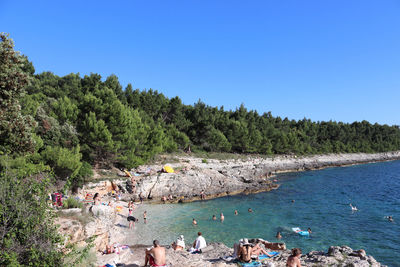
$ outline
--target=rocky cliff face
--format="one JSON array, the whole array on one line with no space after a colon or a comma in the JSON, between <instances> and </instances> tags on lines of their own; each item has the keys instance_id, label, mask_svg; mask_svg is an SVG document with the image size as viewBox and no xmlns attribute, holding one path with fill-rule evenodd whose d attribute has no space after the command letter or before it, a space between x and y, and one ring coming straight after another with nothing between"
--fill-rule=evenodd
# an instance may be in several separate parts
<instances>
[{"instance_id":1,"label":"rocky cliff face","mask_svg":"<svg viewBox=\"0 0 400 267\"><path fill-rule=\"evenodd\" d=\"M128 198L134 198L138 199L140 192L147 199L159 202L162 197L171 195L175 198L170 202L176 202L191 201L200 199L200 192L204 191L206 198L212 198L241 193L254 193L278 188L278 185L273 183L272 175L279 172L300 171L325 168L335 166L340 166L381 161L400 159L400 152L387 152L389 153L367 154L360 153L354 154L340 154L320 155L303 157L291 156L277 156L268 158L252 157L245 158L238 160L221 160L209 159L205 163L201 158L185 157L178 158L179 162L170 164L177 172L171 173L165 173L161 172L163 165L147 165L131 171L132 174L136 172L136 178L137 184L134 193L125 195ZM127 177L120 180L113 181L125 189ZM103 189L108 187L102 184ZM120 176L126 175L121 172Z\"/></svg>"},{"instance_id":2,"label":"rocky cliff face","mask_svg":"<svg viewBox=\"0 0 400 267\"><path fill-rule=\"evenodd\" d=\"M113 208L102 205L90 207L90 211L83 211L80 209L69 209L61 211L62 215L57 219L56 224L58 224L60 233L66 237L65 244L69 243L76 244L81 247L86 246L89 238L94 237L92 241L96 251L104 250L106 246L110 241L110 230L113 229L116 218L116 214Z\"/></svg>"},{"instance_id":3,"label":"rocky cliff face","mask_svg":"<svg viewBox=\"0 0 400 267\"><path fill-rule=\"evenodd\" d=\"M206 199L241 193L254 193L276 189L280 185L274 184L272 175L281 172L302 171L337 166L341 166L365 163L400 159L400 152L386 152L388 153L366 154L361 153L353 154L341 154L319 155L302 157L294 156L276 156L268 158L254 157L243 158L238 160L222 160L208 159L206 163L200 158L185 156L178 158L179 162L170 164L176 171L172 173L162 173L163 164L145 165L131 171L137 183L133 193L128 193L126 189L126 184L129 180L123 171L117 174L122 178L113 180L113 184L109 181L105 181L87 184L80 192L83 199L85 193L93 193L97 192L104 196L113 189L112 184L122 187L127 192L122 196L126 199L139 198L139 192L147 201L160 202L161 198L170 195L174 197L170 202L180 202L191 201L200 199L200 192L204 191Z\"/></svg>"},{"instance_id":4,"label":"rocky cliff face","mask_svg":"<svg viewBox=\"0 0 400 267\"><path fill-rule=\"evenodd\" d=\"M235 168L227 168L222 164L208 167L185 170L178 173L159 173L155 175L148 176L139 183L137 191L142 192L144 196L159 200L161 197L171 195L175 197L175 201L182 201L190 199L195 199L200 197L200 192L203 191L207 198L217 197L243 192L254 192L267 191L277 187L277 185L273 185L269 179L264 175L262 169L257 169L253 166L242 166Z\"/></svg>"}]
</instances>

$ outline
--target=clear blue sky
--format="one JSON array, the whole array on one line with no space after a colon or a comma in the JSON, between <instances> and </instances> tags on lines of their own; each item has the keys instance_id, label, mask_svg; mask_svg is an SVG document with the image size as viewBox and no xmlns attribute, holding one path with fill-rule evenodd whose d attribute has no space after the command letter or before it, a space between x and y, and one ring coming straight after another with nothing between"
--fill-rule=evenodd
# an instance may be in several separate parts
<instances>
[{"instance_id":1,"label":"clear blue sky","mask_svg":"<svg viewBox=\"0 0 400 267\"><path fill-rule=\"evenodd\" d=\"M400 1L394 0L370 1L366 0L288 1L275 0L249 1L186 0L178 1L159 0L125 1L29 1L0 0L0 31L9 32L16 43L16 47L33 62L37 72L50 71L62 76L72 72L84 75L93 72L106 77L114 72L119 78L123 87L132 82L134 88L145 89L153 88L169 97L180 96L185 104L193 104L199 99L212 106L223 106L227 109L234 109L242 103L249 109L256 110L260 113L271 111L273 115L295 119L309 118L315 121L330 120L349 122L365 120L392 125L400 125Z\"/></svg>"}]
</instances>

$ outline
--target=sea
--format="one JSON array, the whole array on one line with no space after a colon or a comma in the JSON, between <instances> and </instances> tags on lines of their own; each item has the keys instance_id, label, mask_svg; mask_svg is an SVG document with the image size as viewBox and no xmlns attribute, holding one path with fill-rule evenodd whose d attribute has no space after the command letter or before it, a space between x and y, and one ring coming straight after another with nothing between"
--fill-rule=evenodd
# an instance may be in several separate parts
<instances>
[{"instance_id":1,"label":"sea","mask_svg":"<svg viewBox=\"0 0 400 267\"><path fill-rule=\"evenodd\" d=\"M164 246L170 244L180 235L184 235L186 244L192 244L200 230L207 242L222 242L230 247L241 238L262 238L271 242L285 242L287 248L300 247L304 254L313 250L327 251L330 246L347 245L354 249L364 249L378 261L389 266L400 266L400 161L385 162L332 168L320 170L281 174L274 178L280 186L277 190L250 195L236 195L210 200L179 204L139 205L133 215L140 219L133 230L126 229L126 244L151 244L153 239L159 239ZM303 237L291 231L295 226L305 230L310 227L312 231L311 237ZM147 223L143 224L143 210L147 211ZM283 238L278 240L275 236L279 230ZM393 216L394 222L389 222L386 216ZM224 214L225 220L220 222L220 213ZM352 211L350 204L356 207L358 211ZM197 225L192 224L193 218L197 221ZM217 217L216 221L212 220L213 214ZM234 215L234 210L238 210L238 215ZM250 207L254 212L247 212Z\"/></svg>"}]
</instances>

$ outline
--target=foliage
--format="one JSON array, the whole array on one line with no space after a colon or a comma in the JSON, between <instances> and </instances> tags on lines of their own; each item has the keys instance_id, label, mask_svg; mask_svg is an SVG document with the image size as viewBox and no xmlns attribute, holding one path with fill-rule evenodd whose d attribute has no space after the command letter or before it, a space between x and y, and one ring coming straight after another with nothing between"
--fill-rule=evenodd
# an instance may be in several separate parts
<instances>
[{"instance_id":1,"label":"foliage","mask_svg":"<svg viewBox=\"0 0 400 267\"><path fill-rule=\"evenodd\" d=\"M4 167L0 177L0 266L18 266L22 265L37 266L55 266L62 263L63 253L58 249L58 245L61 244L62 239L57 233L55 225L53 224L54 214L49 208L47 201L47 188L50 182L49 178L42 174L30 175L23 178Z\"/></svg>"},{"instance_id":2,"label":"foliage","mask_svg":"<svg viewBox=\"0 0 400 267\"><path fill-rule=\"evenodd\" d=\"M0 150L4 153L23 151L34 151L36 162L52 167L58 180L68 177L67 185L71 187L82 185L91 174L79 174L82 169L79 163L85 161L92 165L116 165L120 167L132 168L144 163L163 152L188 151L222 153L245 153L266 155L279 154L311 154L324 153L380 152L400 150L400 130L398 126L371 124L366 121L350 123L332 122L316 122L306 119L296 121L273 116L270 112L262 114L247 109L243 104L235 110L225 111L223 107L210 107L200 100L193 105L185 105L178 96L169 99L154 89L144 90L134 89L130 83L124 90L115 74L111 75L103 81L101 75L93 73L82 77L77 73L60 77L48 71L34 75L34 67L26 58L17 54L12 48L13 44L6 36L2 44L3 58L15 58L15 63L7 63L2 75L8 79L18 81L18 87L13 89L7 82L9 94L1 97L9 99L14 108L7 108L8 115L0 115L0 134L5 137L0 140ZM13 135L8 126L9 123L19 125L23 134ZM28 115L34 116L35 121L30 121ZM18 101L20 100L23 108L19 110ZM23 96L24 88L28 93Z\"/></svg>"},{"instance_id":3,"label":"foliage","mask_svg":"<svg viewBox=\"0 0 400 267\"><path fill-rule=\"evenodd\" d=\"M76 199L72 197L67 198L64 202L63 200L63 209L79 208L83 208L83 203Z\"/></svg>"},{"instance_id":4,"label":"foliage","mask_svg":"<svg viewBox=\"0 0 400 267\"><path fill-rule=\"evenodd\" d=\"M21 153L27 151L33 151L34 145L32 137L32 132L31 128L35 126L33 118L27 115L23 115L19 103L19 98L23 95L25 86L30 82L29 74L23 71L24 65L27 61L26 58L21 57L18 53L14 51L14 43L6 34L0 33L1 42L0 43L0 154L9 153Z\"/></svg>"},{"instance_id":5,"label":"foliage","mask_svg":"<svg viewBox=\"0 0 400 267\"><path fill-rule=\"evenodd\" d=\"M69 177L73 178L77 176L82 165L81 159L81 155L79 151L79 146L72 149L64 148L56 146L47 146L42 152L43 159L48 165L52 167L56 175L60 178L65 179Z\"/></svg>"}]
</instances>

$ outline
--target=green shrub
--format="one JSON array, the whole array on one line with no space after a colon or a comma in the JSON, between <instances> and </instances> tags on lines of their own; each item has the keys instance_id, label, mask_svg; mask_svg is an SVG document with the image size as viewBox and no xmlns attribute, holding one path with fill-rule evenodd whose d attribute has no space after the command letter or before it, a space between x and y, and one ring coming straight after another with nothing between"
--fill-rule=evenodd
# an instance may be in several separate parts
<instances>
[{"instance_id":1,"label":"green shrub","mask_svg":"<svg viewBox=\"0 0 400 267\"><path fill-rule=\"evenodd\" d=\"M208 163L207 159L202 159L202 163Z\"/></svg>"},{"instance_id":2,"label":"green shrub","mask_svg":"<svg viewBox=\"0 0 400 267\"><path fill-rule=\"evenodd\" d=\"M83 208L83 203L78 200L74 198L71 197L69 198L64 201L63 202L63 209L79 208Z\"/></svg>"},{"instance_id":3,"label":"green shrub","mask_svg":"<svg viewBox=\"0 0 400 267\"><path fill-rule=\"evenodd\" d=\"M0 174L0 232L4 234L0 240L0 266L60 266L64 255L58 248L62 243L62 238L58 233L57 229L53 222L54 218L54 213L49 207L47 201L47 190L50 180L45 175L39 174L21 178L17 177L16 173L12 173L7 170Z\"/></svg>"}]
</instances>

